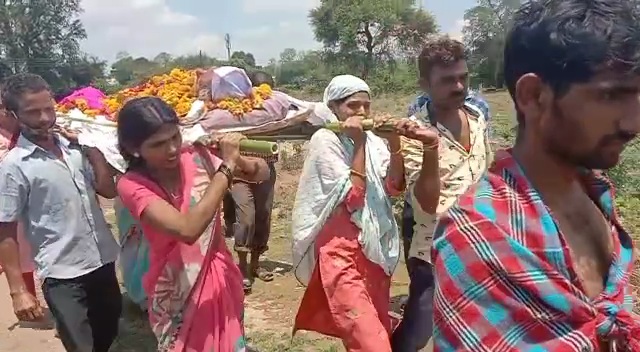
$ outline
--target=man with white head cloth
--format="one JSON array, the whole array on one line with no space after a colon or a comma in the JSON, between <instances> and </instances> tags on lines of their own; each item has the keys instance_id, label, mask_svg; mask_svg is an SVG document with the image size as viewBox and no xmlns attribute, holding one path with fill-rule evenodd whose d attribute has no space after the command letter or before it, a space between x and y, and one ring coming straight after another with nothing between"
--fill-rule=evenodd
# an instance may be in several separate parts
<instances>
[{"instance_id":1,"label":"man with white head cloth","mask_svg":"<svg viewBox=\"0 0 640 352\"><path fill-rule=\"evenodd\" d=\"M334 114L333 120L342 122L341 134L322 128L312 136L309 146L309 155L305 161L293 210L293 254L295 273L300 282L307 285L294 325L294 330L308 330L340 338L348 351L391 352L390 337L392 323L388 314L390 281L399 257L399 234L389 197L400 195L405 186L403 161L400 142L401 135L428 143L438 137L434 133L407 119L395 121L390 132L364 132L362 122L370 113L371 98L369 86L357 77L346 75L334 78L325 91L324 101Z\"/></svg>"}]
</instances>

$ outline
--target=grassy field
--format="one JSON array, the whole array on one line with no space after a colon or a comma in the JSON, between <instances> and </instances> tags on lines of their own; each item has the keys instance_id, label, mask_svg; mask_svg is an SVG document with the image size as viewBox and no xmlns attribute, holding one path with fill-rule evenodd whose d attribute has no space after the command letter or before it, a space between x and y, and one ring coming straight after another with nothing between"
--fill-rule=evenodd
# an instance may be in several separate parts
<instances>
[{"instance_id":1,"label":"grassy field","mask_svg":"<svg viewBox=\"0 0 640 352\"><path fill-rule=\"evenodd\" d=\"M250 346L264 352L343 351L341 344L334 340L310 333L298 333L295 338L291 338L291 326L304 288L299 285L291 273L290 258L291 243L289 230L291 211L297 187L299 168L302 164L303 157L288 152L278 166L279 169L273 216L272 232L269 251L263 262L277 273L275 280L269 283L256 282L252 294L246 298L246 324ZM155 351L155 341L146 324L146 316L133 307L126 307L123 330L113 352L138 352ZM496 146L508 145L512 140L514 124L511 101L506 93L499 92L484 95L491 106L493 116L492 125ZM413 100L414 96L382 96L375 99L373 110L404 116L408 104ZM634 231L640 229L638 225L640 202L633 194L623 194L620 203L626 225ZM393 278L392 292L395 297L405 294L407 290L408 277L403 263L400 263ZM112 211L107 207L105 210L113 220Z\"/></svg>"}]
</instances>

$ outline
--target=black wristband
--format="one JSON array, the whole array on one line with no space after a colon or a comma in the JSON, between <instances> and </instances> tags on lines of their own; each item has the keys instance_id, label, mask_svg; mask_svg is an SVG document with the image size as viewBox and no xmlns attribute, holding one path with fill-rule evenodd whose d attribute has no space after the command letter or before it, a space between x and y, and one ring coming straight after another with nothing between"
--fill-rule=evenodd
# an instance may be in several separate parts
<instances>
[{"instance_id":1,"label":"black wristband","mask_svg":"<svg viewBox=\"0 0 640 352\"><path fill-rule=\"evenodd\" d=\"M227 177L228 183L228 188L231 188L234 179L233 174L231 170L227 165L223 163L223 164L220 165L217 171L223 174Z\"/></svg>"}]
</instances>

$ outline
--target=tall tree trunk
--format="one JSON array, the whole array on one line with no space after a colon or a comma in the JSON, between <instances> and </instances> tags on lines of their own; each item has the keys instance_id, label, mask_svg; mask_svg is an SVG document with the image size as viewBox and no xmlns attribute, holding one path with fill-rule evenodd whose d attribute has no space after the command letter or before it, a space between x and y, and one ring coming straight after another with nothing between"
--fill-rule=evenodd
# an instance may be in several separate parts
<instances>
[{"instance_id":1,"label":"tall tree trunk","mask_svg":"<svg viewBox=\"0 0 640 352\"><path fill-rule=\"evenodd\" d=\"M373 62L374 39L369 27L369 23L365 23L364 28L364 34L366 38L366 49L367 51L362 73L362 77L365 81L367 79L370 73Z\"/></svg>"}]
</instances>

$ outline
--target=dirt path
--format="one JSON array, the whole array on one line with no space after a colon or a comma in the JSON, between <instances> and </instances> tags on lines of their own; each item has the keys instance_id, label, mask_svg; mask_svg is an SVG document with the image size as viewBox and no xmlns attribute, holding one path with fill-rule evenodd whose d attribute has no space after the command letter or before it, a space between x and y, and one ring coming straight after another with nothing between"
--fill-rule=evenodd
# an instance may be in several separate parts
<instances>
[{"instance_id":1,"label":"dirt path","mask_svg":"<svg viewBox=\"0 0 640 352\"><path fill-rule=\"evenodd\" d=\"M18 323L12 308L8 285L4 276L0 274L0 351L49 352L63 352L65 351L59 339L55 338L53 326L51 323L35 324Z\"/></svg>"}]
</instances>

